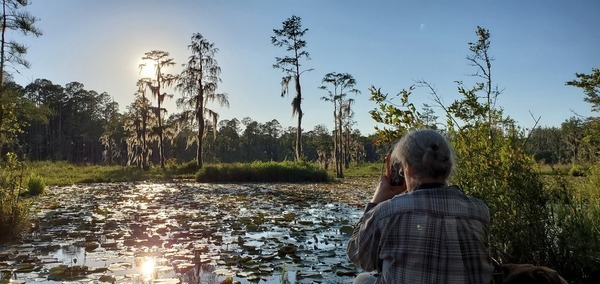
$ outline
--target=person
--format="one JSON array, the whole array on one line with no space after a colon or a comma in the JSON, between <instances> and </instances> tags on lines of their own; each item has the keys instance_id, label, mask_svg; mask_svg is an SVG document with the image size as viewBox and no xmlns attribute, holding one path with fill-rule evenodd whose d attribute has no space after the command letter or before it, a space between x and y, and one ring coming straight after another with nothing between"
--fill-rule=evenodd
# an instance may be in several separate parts
<instances>
[{"instance_id":1,"label":"person","mask_svg":"<svg viewBox=\"0 0 600 284\"><path fill-rule=\"evenodd\" d=\"M364 213L356 225L347 245L347 254L350 260L359 267L367 271L376 271L377 274L361 273L354 279L354 283L489 283L492 279L493 267L487 243L487 232L490 220L488 207L480 200L465 194L459 186L447 186L449 176L455 166L454 152L446 139L434 130L425 129L410 132L403 136L394 146L391 157L401 164L400 174L404 176L404 185L391 187L385 175L380 177L378 186L371 201L367 205Z\"/></svg>"}]
</instances>

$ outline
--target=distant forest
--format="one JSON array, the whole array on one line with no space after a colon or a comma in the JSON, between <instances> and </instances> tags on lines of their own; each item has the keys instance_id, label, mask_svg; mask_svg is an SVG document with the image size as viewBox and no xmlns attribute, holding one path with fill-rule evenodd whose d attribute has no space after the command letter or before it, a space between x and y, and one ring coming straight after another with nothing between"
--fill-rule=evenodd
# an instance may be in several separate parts
<instances>
[{"instance_id":1,"label":"distant forest","mask_svg":"<svg viewBox=\"0 0 600 284\"><path fill-rule=\"evenodd\" d=\"M3 151L14 151L27 160L36 161L46 160L70 162L76 164L108 164L131 165L135 162L130 157L127 138L136 134L126 125L131 125L130 116L119 112L119 107L109 94L86 89L82 83L74 82L61 86L46 79L38 79L24 87L12 82L7 83L13 91L13 100L17 106L16 120L23 126L21 131L13 131L3 145ZM291 127L284 129L276 119L265 122L258 122L249 117L219 121L213 137L213 129L208 129L204 143L204 158L207 163L294 160L294 148L296 128ZM589 133L590 126L586 118L571 117L559 127L538 127L531 131L525 141L528 151L537 161L554 164L559 163L594 163L596 158ZM381 161L384 153L389 149L389 145L376 145L377 136L364 136L357 130L348 128L344 135L344 143L347 147L344 161L348 164ZM188 127L176 127L173 116L165 121L166 131L165 155L168 161L187 162L195 159L195 142L188 144L195 131ZM303 130L303 155L307 161L318 162L324 167L332 164L333 139L332 132L323 125L319 125L308 131ZM157 151L151 151L151 163L159 164L159 157ZM158 149L157 141L153 138L150 149Z\"/></svg>"}]
</instances>

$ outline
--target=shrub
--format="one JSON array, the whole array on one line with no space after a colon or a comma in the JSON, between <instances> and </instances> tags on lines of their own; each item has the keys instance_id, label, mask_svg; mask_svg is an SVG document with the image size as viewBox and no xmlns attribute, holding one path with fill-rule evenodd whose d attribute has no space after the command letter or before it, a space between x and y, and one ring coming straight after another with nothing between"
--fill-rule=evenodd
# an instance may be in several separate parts
<instances>
[{"instance_id":1,"label":"shrub","mask_svg":"<svg viewBox=\"0 0 600 284\"><path fill-rule=\"evenodd\" d=\"M0 233L0 244L4 242L19 239L29 228L31 226L29 209L30 205L25 201L12 198L9 196L5 195L0 197Z\"/></svg>"},{"instance_id":2,"label":"shrub","mask_svg":"<svg viewBox=\"0 0 600 284\"><path fill-rule=\"evenodd\" d=\"M549 234L552 246L551 253L555 256L549 264L556 269L567 279L574 282L581 281L588 283L599 283L600 269L600 196L598 189L600 185L600 163L591 167L588 175L584 178L557 177L548 182L548 189L558 193L549 206L551 212L549 225L552 229Z\"/></svg>"},{"instance_id":3,"label":"shrub","mask_svg":"<svg viewBox=\"0 0 600 284\"><path fill-rule=\"evenodd\" d=\"M11 241L20 238L28 229L30 225L29 205L28 202L21 199L20 194L22 175L24 168L24 164L18 160L14 153L8 153L5 158L0 167L0 243L7 241Z\"/></svg>"},{"instance_id":4,"label":"shrub","mask_svg":"<svg viewBox=\"0 0 600 284\"><path fill-rule=\"evenodd\" d=\"M187 162L180 165L176 167L175 173L180 174L192 174L196 173L199 169L199 167L196 160L192 160L194 161Z\"/></svg>"},{"instance_id":5,"label":"shrub","mask_svg":"<svg viewBox=\"0 0 600 284\"><path fill-rule=\"evenodd\" d=\"M32 174L29 178L27 185L28 190L31 195L39 195L43 194L44 191L46 186L45 181L42 177L36 174Z\"/></svg>"},{"instance_id":6,"label":"shrub","mask_svg":"<svg viewBox=\"0 0 600 284\"><path fill-rule=\"evenodd\" d=\"M585 172L583 168L579 166L575 165L574 165L570 168L569 173L569 175L574 177L578 177L585 176Z\"/></svg>"}]
</instances>

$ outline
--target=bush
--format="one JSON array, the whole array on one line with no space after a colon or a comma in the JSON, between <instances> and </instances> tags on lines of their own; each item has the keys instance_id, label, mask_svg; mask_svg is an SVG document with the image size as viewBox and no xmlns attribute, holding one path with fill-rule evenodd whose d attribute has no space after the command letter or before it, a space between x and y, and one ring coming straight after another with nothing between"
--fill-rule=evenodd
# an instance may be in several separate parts
<instances>
[{"instance_id":1,"label":"bush","mask_svg":"<svg viewBox=\"0 0 600 284\"><path fill-rule=\"evenodd\" d=\"M29 178L27 185L28 190L31 195L39 195L43 194L44 191L46 186L45 181L42 177L36 174L32 174Z\"/></svg>"},{"instance_id":2,"label":"bush","mask_svg":"<svg viewBox=\"0 0 600 284\"><path fill-rule=\"evenodd\" d=\"M194 161L187 162L180 165L176 167L175 172L177 174L192 174L196 173L199 169L199 167L196 160L192 160Z\"/></svg>"},{"instance_id":3,"label":"bush","mask_svg":"<svg viewBox=\"0 0 600 284\"><path fill-rule=\"evenodd\" d=\"M5 195L0 197L0 233L0 244L4 242L16 240L20 238L28 230L31 225L29 209L30 205L25 201L15 199Z\"/></svg>"},{"instance_id":4,"label":"bush","mask_svg":"<svg viewBox=\"0 0 600 284\"><path fill-rule=\"evenodd\" d=\"M585 172L583 168L579 166L575 165L574 165L570 168L569 173L569 175L575 177L580 177L585 176Z\"/></svg>"},{"instance_id":5,"label":"bush","mask_svg":"<svg viewBox=\"0 0 600 284\"><path fill-rule=\"evenodd\" d=\"M553 228L550 233L552 247L551 252L555 256L549 264L556 269L567 279L575 283L579 281L586 283L600 283L600 194L598 190L600 186L600 163L591 167L588 175L584 178L566 178L557 177L548 182L548 189L557 192L550 206L551 211L549 227Z\"/></svg>"},{"instance_id":6,"label":"bush","mask_svg":"<svg viewBox=\"0 0 600 284\"><path fill-rule=\"evenodd\" d=\"M18 160L16 155L12 153L8 153L5 157L0 166L0 243L18 239L30 228L30 217L29 212L30 204L22 199L20 196L21 182L24 168L24 164Z\"/></svg>"}]
</instances>

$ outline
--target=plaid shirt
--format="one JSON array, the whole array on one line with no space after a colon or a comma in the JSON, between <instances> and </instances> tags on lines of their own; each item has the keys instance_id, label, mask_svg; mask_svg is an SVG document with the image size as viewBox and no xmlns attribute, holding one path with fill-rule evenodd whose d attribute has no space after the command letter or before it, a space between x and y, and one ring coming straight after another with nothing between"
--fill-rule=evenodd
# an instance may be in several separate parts
<instances>
[{"instance_id":1,"label":"plaid shirt","mask_svg":"<svg viewBox=\"0 0 600 284\"><path fill-rule=\"evenodd\" d=\"M480 200L467 195L457 186L439 188L417 189L409 193L401 194L379 204L370 203L356 226L348 244L347 253L352 262L367 271L376 271L380 273L376 283L391 283L395 284L406 283L490 283L493 269L487 245L487 229L490 219L488 207Z\"/></svg>"}]
</instances>

